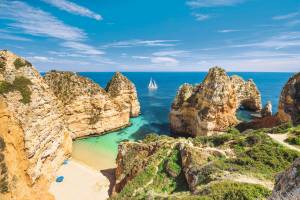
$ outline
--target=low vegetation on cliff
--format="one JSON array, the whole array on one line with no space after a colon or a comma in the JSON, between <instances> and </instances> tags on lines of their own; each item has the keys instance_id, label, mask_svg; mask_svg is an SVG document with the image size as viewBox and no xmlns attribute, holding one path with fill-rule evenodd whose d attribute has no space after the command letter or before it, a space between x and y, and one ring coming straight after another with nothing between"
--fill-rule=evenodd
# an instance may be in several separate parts
<instances>
[{"instance_id":1,"label":"low vegetation on cliff","mask_svg":"<svg viewBox=\"0 0 300 200\"><path fill-rule=\"evenodd\" d=\"M10 92L17 91L22 95L22 99L20 101L25 104L30 103L31 99L31 91L29 87L29 85L31 85L32 84L30 80L22 76L20 77L16 77L12 84L11 83L4 81L0 82L0 94L5 94Z\"/></svg>"},{"instance_id":2,"label":"low vegetation on cliff","mask_svg":"<svg viewBox=\"0 0 300 200\"><path fill-rule=\"evenodd\" d=\"M288 138L286 139L286 143L287 142L292 145L296 145L300 146L300 125L297 125L299 126L290 129L288 133Z\"/></svg>"},{"instance_id":3,"label":"low vegetation on cliff","mask_svg":"<svg viewBox=\"0 0 300 200\"><path fill-rule=\"evenodd\" d=\"M266 133L264 129L253 131L250 130L242 133L235 129L230 129L226 134L211 136L201 136L194 138L185 139L181 138L176 139L166 136L148 135L142 142L123 142L119 147L118 163L117 174L116 193L111 199L142 199L149 197L156 199L181 199L220 200L226 199L230 200L249 199L266 199L271 193L272 185L274 184L276 174L286 169L300 154L281 145L273 141Z\"/></svg>"},{"instance_id":4,"label":"low vegetation on cliff","mask_svg":"<svg viewBox=\"0 0 300 200\"><path fill-rule=\"evenodd\" d=\"M19 69L26 66L30 66L31 68L32 64L26 60L24 62L21 58L17 58L14 62L15 63L13 63L16 69Z\"/></svg>"}]
</instances>

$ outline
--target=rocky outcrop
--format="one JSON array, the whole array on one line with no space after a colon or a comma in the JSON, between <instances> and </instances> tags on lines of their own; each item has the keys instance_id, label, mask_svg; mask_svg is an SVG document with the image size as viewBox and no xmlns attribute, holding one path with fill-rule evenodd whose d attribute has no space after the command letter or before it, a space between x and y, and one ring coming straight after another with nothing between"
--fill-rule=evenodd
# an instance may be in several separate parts
<instances>
[{"instance_id":1,"label":"rocky outcrop","mask_svg":"<svg viewBox=\"0 0 300 200\"><path fill-rule=\"evenodd\" d=\"M131 118L132 117L137 117L140 113L140 104L138 100L137 93L135 86L130 80L119 72L116 72L106 87L106 90L108 93L115 101L120 102L121 106L128 110L129 110Z\"/></svg>"},{"instance_id":2,"label":"rocky outcrop","mask_svg":"<svg viewBox=\"0 0 300 200\"><path fill-rule=\"evenodd\" d=\"M124 141L119 144L117 160L115 192L111 198L116 200L129 199L205 199L209 200L220 199L265 199L271 195L271 191L273 187L273 181L276 175L291 164L294 160L300 156L299 152L288 149L275 142L263 131L248 131L240 134L236 129L232 129L223 135L205 136L193 138L174 138L166 136L159 136L152 134L148 135L144 140L138 142Z\"/></svg>"},{"instance_id":3,"label":"rocky outcrop","mask_svg":"<svg viewBox=\"0 0 300 200\"><path fill-rule=\"evenodd\" d=\"M209 135L215 133L226 131L228 127L236 125L238 121L236 117L236 111L241 107L250 110L257 111L261 111L261 97L257 88L252 80L246 81L237 76L229 77L224 70L218 67L215 67L210 69L206 77L202 83L194 86L187 84L182 85L179 90L176 97L175 97L169 117L170 118L171 132L178 134L188 134L193 136L202 135Z\"/></svg>"},{"instance_id":4,"label":"rocky outcrop","mask_svg":"<svg viewBox=\"0 0 300 200\"><path fill-rule=\"evenodd\" d=\"M97 84L88 79L71 72L61 72L53 71L45 74L44 79L54 93L62 102L64 106L64 114L66 122L73 135L72 138L82 137L94 134L100 134L121 128L129 125L130 110L122 104L128 101L125 97L116 99L112 98L108 93ZM117 90L117 94L123 92L129 95L127 87L124 86L123 81L121 81L121 86L115 90ZM113 84L118 86L118 82L116 79ZM123 77L121 80L126 79L128 84L131 82L127 79ZM122 85L126 89L121 90ZM113 88L111 88L111 92L114 92ZM136 92L131 96L137 95Z\"/></svg>"},{"instance_id":5,"label":"rocky outcrop","mask_svg":"<svg viewBox=\"0 0 300 200\"><path fill-rule=\"evenodd\" d=\"M284 172L280 174L276 177L276 182L272 195L269 199L270 200L299 200L300 198L300 158L296 159L298 160L295 160L291 167L290 167Z\"/></svg>"},{"instance_id":6,"label":"rocky outcrop","mask_svg":"<svg viewBox=\"0 0 300 200\"><path fill-rule=\"evenodd\" d=\"M8 51L0 51L0 64L1 68L0 75L0 147L1 151L0 155L1 165L1 184L0 199L26 200L29 199L52 199L53 197L47 193L49 181L51 181L55 172L70 154L72 148L70 132L64 125L62 106L43 79L30 63L23 59Z\"/></svg>"},{"instance_id":7,"label":"rocky outcrop","mask_svg":"<svg viewBox=\"0 0 300 200\"><path fill-rule=\"evenodd\" d=\"M289 79L282 90L280 97L277 116L282 122L292 121L295 124L300 124L300 73L297 73Z\"/></svg>"},{"instance_id":8,"label":"rocky outcrop","mask_svg":"<svg viewBox=\"0 0 300 200\"><path fill-rule=\"evenodd\" d=\"M267 103L261 111L261 117L268 117L272 116L272 105L270 101L267 102Z\"/></svg>"}]
</instances>

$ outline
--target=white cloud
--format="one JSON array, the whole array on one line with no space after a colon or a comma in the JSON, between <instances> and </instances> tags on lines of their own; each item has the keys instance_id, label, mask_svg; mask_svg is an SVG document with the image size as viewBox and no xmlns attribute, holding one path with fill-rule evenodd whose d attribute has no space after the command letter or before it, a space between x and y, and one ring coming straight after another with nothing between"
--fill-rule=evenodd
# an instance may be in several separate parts
<instances>
[{"instance_id":1,"label":"white cloud","mask_svg":"<svg viewBox=\"0 0 300 200\"><path fill-rule=\"evenodd\" d=\"M141 60L150 59L150 57L144 56L132 56L133 59L140 59Z\"/></svg>"},{"instance_id":2,"label":"white cloud","mask_svg":"<svg viewBox=\"0 0 300 200\"><path fill-rule=\"evenodd\" d=\"M3 0L0 5L0 18L12 20L14 22L9 24L10 27L21 29L25 33L37 36L47 36L60 39L67 40L81 40L86 38L86 34L82 30L75 27L69 26L65 24L52 15L37 8L34 8L25 3L18 1L9 1Z\"/></svg>"},{"instance_id":3,"label":"white cloud","mask_svg":"<svg viewBox=\"0 0 300 200\"><path fill-rule=\"evenodd\" d=\"M134 40L130 40L114 42L109 44L103 45L102 48L120 48L137 47L167 47L176 46L178 41L179 40L142 40L136 39Z\"/></svg>"},{"instance_id":4,"label":"white cloud","mask_svg":"<svg viewBox=\"0 0 300 200\"><path fill-rule=\"evenodd\" d=\"M73 14L87 17L92 18L98 20L102 20L102 16L101 15L96 13L92 11L87 8L81 6L67 0L41 0L62 10L66 11Z\"/></svg>"},{"instance_id":5,"label":"white cloud","mask_svg":"<svg viewBox=\"0 0 300 200\"><path fill-rule=\"evenodd\" d=\"M8 31L4 30L0 30L0 41L1 39L3 40L7 40L22 41L31 41L30 39L23 37L13 34Z\"/></svg>"},{"instance_id":6,"label":"white cloud","mask_svg":"<svg viewBox=\"0 0 300 200\"><path fill-rule=\"evenodd\" d=\"M152 56L151 61L153 64L158 64L164 66L177 66L179 63L179 61L173 58L169 57L153 57Z\"/></svg>"},{"instance_id":7,"label":"white cloud","mask_svg":"<svg viewBox=\"0 0 300 200\"><path fill-rule=\"evenodd\" d=\"M299 12L294 12L292 13L291 13L284 15L275 16L271 19L276 20L281 20L290 19L296 17L300 14Z\"/></svg>"},{"instance_id":8,"label":"white cloud","mask_svg":"<svg viewBox=\"0 0 300 200\"><path fill-rule=\"evenodd\" d=\"M52 59L44 56L30 56L25 58L28 60L33 61L48 62Z\"/></svg>"},{"instance_id":9,"label":"white cloud","mask_svg":"<svg viewBox=\"0 0 300 200\"><path fill-rule=\"evenodd\" d=\"M92 46L78 42L70 41L66 42L65 42L61 44L63 47L67 47L72 49L78 52L78 53L90 55L100 55L105 54L105 52L97 49Z\"/></svg>"},{"instance_id":10,"label":"white cloud","mask_svg":"<svg viewBox=\"0 0 300 200\"><path fill-rule=\"evenodd\" d=\"M154 56L163 57L167 56L170 57L185 57L189 55L190 53L189 51L181 50L171 50L167 51L160 51L153 53Z\"/></svg>"},{"instance_id":11,"label":"white cloud","mask_svg":"<svg viewBox=\"0 0 300 200\"><path fill-rule=\"evenodd\" d=\"M211 18L211 16L206 14L193 13L192 15L194 16L197 21L203 21L207 20Z\"/></svg>"},{"instance_id":12,"label":"white cloud","mask_svg":"<svg viewBox=\"0 0 300 200\"><path fill-rule=\"evenodd\" d=\"M223 29L225 30L220 30L217 32L222 33L226 33L237 32L240 30L230 29Z\"/></svg>"},{"instance_id":13,"label":"white cloud","mask_svg":"<svg viewBox=\"0 0 300 200\"><path fill-rule=\"evenodd\" d=\"M193 8L207 7L211 7L228 6L232 6L239 3L241 3L245 0L188 0L186 4Z\"/></svg>"}]
</instances>

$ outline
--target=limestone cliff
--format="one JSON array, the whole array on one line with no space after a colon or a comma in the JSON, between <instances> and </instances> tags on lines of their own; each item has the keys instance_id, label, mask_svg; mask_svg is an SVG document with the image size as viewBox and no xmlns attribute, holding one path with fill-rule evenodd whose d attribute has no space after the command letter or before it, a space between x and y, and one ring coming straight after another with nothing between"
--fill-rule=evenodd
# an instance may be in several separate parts
<instances>
[{"instance_id":1,"label":"limestone cliff","mask_svg":"<svg viewBox=\"0 0 300 200\"><path fill-rule=\"evenodd\" d=\"M300 124L300 73L297 73L289 79L282 90L280 97L277 116L282 122L291 121L295 124Z\"/></svg>"},{"instance_id":2,"label":"limestone cliff","mask_svg":"<svg viewBox=\"0 0 300 200\"><path fill-rule=\"evenodd\" d=\"M296 159L298 160L295 160L291 167L290 167L284 172L278 175L276 179L276 183L271 198L270 196L269 200L299 200L300 198L300 158Z\"/></svg>"},{"instance_id":3,"label":"limestone cliff","mask_svg":"<svg viewBox=\"0 0 300 200\"><path fill-rule=\"evenodd\" d=\"M131 118L132 117L137 117L140 113L140 104L138 100L137 93L135 86L131 81L119 72L116 72L106 87L106 90L112 98L118 102L125 108L129 110Z\"/></svg>"},{"instance_id":4,"label":"limestone cliff","mask_svg":"<svg viewBox=\"0 0 300 200\"><path fill-rule=\"evenodd\" d=\"M171 131L174 133L187 134L194 136L199 135L208 135L213 133L226 131L227 128L238 123L236 116L237 109L242 106L246 109L257 111L261 110L261 97L257 88L252 80L246 81L237 76L229 77L224 70L218 67L215 67L210 69L206 77L202 83L194 86L187 84L181 86L173 102L169 118L170 118Z\"/></svg>"},{"instance_id":5,"label":"limestone cliff","mask_svg":"<svg viewBox=\"0 0 300 200\"><path fill-rule=\"evenodd\" d=\"M71 72L61 72L53 71L45 74L44 79L54 93L62 102L64 106L64 114L67 124L71 131L73 138L82 137L94 134L100 134L109 131L115 130L129 125L130 112L126 107L122 106L123 99L112 99L108 93L97 84L88 79Z\"/></svg>"},{"instance_id":6,"label":"limestone cliff","mask_svg":"<svg viewBox=\"0 0 300 200\"><path fill-rule=\"evenodd\" d=\"M1 152L0 156L1 164L1 184L0 199L11 199L15 200L32 199L53 199L47 192L49 181L53 179L54 172L59 168L62 163L71 153L71 139L69 130L64 125L63 119L62 104L60 103L39 74L32 66L29 62L8 51L0 51L0 128Z\"/></svg>"}]
</instances>

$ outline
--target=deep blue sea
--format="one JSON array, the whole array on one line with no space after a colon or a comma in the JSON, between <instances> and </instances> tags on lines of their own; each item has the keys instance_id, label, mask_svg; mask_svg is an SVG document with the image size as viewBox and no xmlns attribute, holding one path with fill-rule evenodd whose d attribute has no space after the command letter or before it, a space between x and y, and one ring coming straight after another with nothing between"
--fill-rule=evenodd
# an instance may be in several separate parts
<instances>
[{"instance_id":1,"label":"deep blue sea","mask_svg":"<svg viewBox=\"0 0 300 200\"><path fill-rule=\"evenodd\" d=\"M117 146L119 142L125 139L134 140L142 139L147 133L169 134L168 116L172 102L180 85L184 83L196 84L201 82L206 77L206 72L190 72L186 73L180 72L176 73L162 72L151 73L138 72L134 73L124 73L136 86L140 103L141 103L141 116L131 120L132 126L119 131L107 134L107 135L82 139L75 141L73 146L73 157L98 169L109 168L114 161L117 153ZM273 107L273 112L276 112L278 104L278 99L282 88L292 74L293 73L227 73L230 75L236 74L242 77L246 80L253 79L261 93L263 105L269 100L271 100ZM113 75L115 73L109 73L99 72L101 73L82 72L80 75L90 78L104 88ZM157 83L159 87L157 91L149 91L147 87L150 79L153 78ZM248 119L248 113L244 112L239 112L238 115L240 119ZM104 159L108 163L103 163Z\"/></svg>"}]
</instances>

